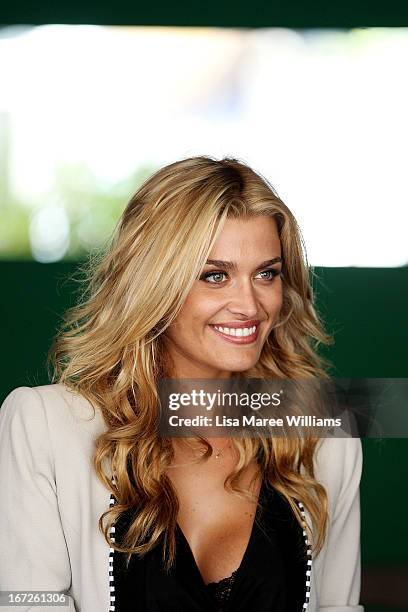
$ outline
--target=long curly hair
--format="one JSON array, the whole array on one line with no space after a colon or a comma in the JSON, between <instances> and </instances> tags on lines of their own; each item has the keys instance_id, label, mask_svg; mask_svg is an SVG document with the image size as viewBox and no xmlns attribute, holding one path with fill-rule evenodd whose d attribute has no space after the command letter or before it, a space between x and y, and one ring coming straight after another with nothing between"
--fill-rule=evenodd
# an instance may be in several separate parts
<instances>
[{"instance_id":1,"label":"long curly hair","mask_svg":"<svg viewBox=\"0 0 408 612\"><path fill-rule=\"evenodd\" d=\"M103 416L107 430L97 438L93 462L98 477L118 501L99 518L99 527L109 545L119 551L142 556L162 541L164 566L169 570L175 558L175 534L179 504L176 492L166 472L174 457L171 439L157 436L158 408L157 381L167 375L169 362L162 335L178 314L194 282L201 272L226 219L265 215L275 218L282 247L283 304L278 319L265 342L258 362L252 369L239 374L245 377L304 379L328 378L328 362L317 355L318 345L331 343L314 308L311 275L300 230L293 215L266 179L242 162L232 158L215 159L205 155L181 160L166 166L145 181L129 201L108 243L97 252L92 253L80 270L83 275L78 303L66 312L49 351L48 359L51 382L59 382L85 397ZM285 497L300 524L303 520L297 502L302 502L310 517L307 532L314 551L319 552L325 540L328 520L326 490L314 476L314 458L319 442L318 437L276 438L261 435L257 438L234 439L233 444L239 455L238 463L223 485L233 493L255 501L253 494L239 485L244 471L255 457L271 486ZM110 529L121 514L129 511L132 518L121 544L110 539ZM206 461L212 452L211 444L204 440L207 450L200 461Z\"/></svg>"}]
</instances>

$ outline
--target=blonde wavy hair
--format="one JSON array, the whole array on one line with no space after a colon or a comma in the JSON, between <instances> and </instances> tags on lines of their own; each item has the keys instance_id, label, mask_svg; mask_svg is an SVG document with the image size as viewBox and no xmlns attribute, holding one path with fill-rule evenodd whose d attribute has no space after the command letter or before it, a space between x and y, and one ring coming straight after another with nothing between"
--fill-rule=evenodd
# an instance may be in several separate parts
<instances>
[{"instance_id":1,"label":"blonde wavy hair","mask_svg":"<svg viewBox=\"0 0 408 612\"><path fill-rule=\"evenodd\" d=\"M67 310L48 354L51 380L64 384L87 399L101 411L107 429L97 440L93 462L97 475L118 501L99 518L99 527L109 545L119 551L142 556L162 540L164 566L169 570L175 558L175 533L179 505L177 495L166 472L174 457L171 439L157 436L158 406L157 381L168 374L169 362L163 342L165 330L177 316L193 284L201 272L226 219L265 215L275 218L282 247L283 304L279 317L264 345L258 362L250 371L238 373L245 377L304 379L327 378L327 362L317 355L319 343L329 344L332 340L324 331L314 307L309 267L300 230L293 215L268 182L244 163L232 158L217 159L199 155L167 165L145 181L129 201L108 244L88 260L80 270L85 276L77 305ZM307 526L310 541L316 554L324 543L328 523L326 490L315 478L313 459L320 439L312 437L274 439L261 435L257 438L233 439L239 458L234 471L226 478L224 486L233 493L256 501L252 493L238 486L244 471L255 457L269 483L286 498L300 524L303 520L297 502L302 502L312 521ZM131 510L132 520L121 543L113 542L109 536L110 528L121 514ZM210 443L204 439L207 451L198 461L206 461L213 451ZM106 460L116 478L113 483Z\"/></svg>"}]
</instances>

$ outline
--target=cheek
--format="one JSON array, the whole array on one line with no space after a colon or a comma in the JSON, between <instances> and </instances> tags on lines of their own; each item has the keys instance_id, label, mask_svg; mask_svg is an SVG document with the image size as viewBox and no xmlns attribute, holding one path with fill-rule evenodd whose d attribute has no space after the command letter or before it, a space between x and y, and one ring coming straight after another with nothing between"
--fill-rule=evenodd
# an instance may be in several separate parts
<instances>
[{"instance_id":1,"label":"cheek","mask_svg":"<svg viewBox=\"0 0 408 612\"><path fill-rule=\"evenodd\" d=\"M280 311L283 305L283 291L281 290L278 295L276 301L276 307L278 311Z\"/></svg>"},{"instance_id":2,"label":"cheek","mask_svg":"<svg viewBox=\"0 0 408 612\"><path fill-rule=\"evenodd\" d=\"M282 308L283 302L283 291L280 283L269 296L268 303L268 311L271 313L278 314Z\"/></svg>"},{"instance_id":3,"label":"cheek","mask_svg":"<svg viewBox=\"0 0 408 612\"><path fill-rule=\"evenodd\" d=\"M198 296L190 296L186 301L177 317L170 328L170 334L174 337L182 338L191 337L193 334L196 338L199 328L206 324L210 319L212 310L209 307L208 301L198 299Z\"/></svg>"},{"instance_id":4,"label":"cheek","mask_svg":"<svg viewBox=\"0 0 408 612\"><path fill-rule=\"evenodd\" d=\"M197 291L199 290L191 292L184 305L178 319L185 321L187 325L196 327L198 325L206 324L214 318L215 313L217 313L221 306L222 302L219 296L214 295L215 292L210 294L205 291Z\"/></svg>"}]
</instances>

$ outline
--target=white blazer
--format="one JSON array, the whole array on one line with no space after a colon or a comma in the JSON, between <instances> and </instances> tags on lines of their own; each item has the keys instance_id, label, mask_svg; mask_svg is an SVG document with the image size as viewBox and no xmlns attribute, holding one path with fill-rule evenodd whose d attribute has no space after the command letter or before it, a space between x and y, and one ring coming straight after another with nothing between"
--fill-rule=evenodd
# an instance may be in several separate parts
<instances>
[{"instance_id":1,"label":"white blazer","mask_svg":"<svg viewBox=\"0 0 408 612\"><path fill-rule=\"evenodd\" d=\"M115 609L109 573L110 548L98 528L98 519L109 506L111 494L98 479L92 465L95 438L107 428L99 410L92 419L93 409L87 400L59 383L41 386L16 388L6 397L0 412L0 591L65 591L69 597L69 606L35 606L1 607L6 612L52 612L108 612ZM324 439L315 456L316 477L325 486L328 493L330 526L324 548L311 562L310 591L307 612L364 612L363 606L359 605L360 585L360 515L359 488L362 466L361 440L357 438ZM135 593L135 612L137 612L137 597Z\"/></svg>"}]
</instances>

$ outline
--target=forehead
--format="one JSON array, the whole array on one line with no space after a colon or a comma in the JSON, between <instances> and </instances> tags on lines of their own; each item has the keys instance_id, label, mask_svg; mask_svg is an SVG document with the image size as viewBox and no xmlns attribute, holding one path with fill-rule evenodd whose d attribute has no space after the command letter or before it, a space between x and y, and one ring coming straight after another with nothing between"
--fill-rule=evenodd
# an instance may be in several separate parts
<instances>
[{"instance_id":1,"label":"forehead","mask_svg":"<svg viewBox=\"0 0 408 612\"><path fill-rule=\"evenodd\" d=\"M225 223L210 253L210 257L216 259L221 259L224 257L258 255L262 258L267 259L281 255L281 248L277 225L274 218L267 216L258 216L254 217L241 219L226 219Z\"/></svg>"}]
</instances>

